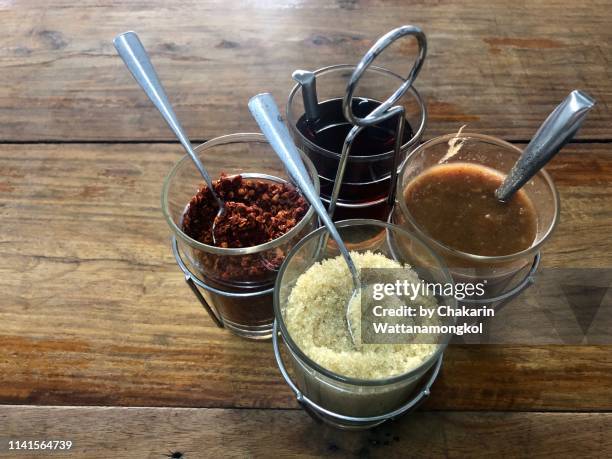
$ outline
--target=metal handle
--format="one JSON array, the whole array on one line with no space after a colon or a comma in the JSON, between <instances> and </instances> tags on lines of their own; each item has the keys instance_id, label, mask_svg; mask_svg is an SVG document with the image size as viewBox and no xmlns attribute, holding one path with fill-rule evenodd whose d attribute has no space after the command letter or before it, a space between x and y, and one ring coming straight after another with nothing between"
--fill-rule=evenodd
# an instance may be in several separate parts
<instances>
[{"instance_id":1,"label":"metal handle","mask_svg":"<svg viewBox=\"0 0 612 459\"><path fill-rule=\"evenodd\" d=\"M496 197L502 201L506 201L528 181L547 163L559 152L562 147L572 139L580 127L589 111L595 104L595 100L582 91L574 90L569 95L545 120L523 152L519 159L513 167L502 184L496 191Z\"/></svg>"},{"instance_id":2,"label":"metal handle","mask_svg":"<svg viewBox=\"0 0 612 459\"><path fill-rule=\"evenodd\" d=\"M330 199L329 214L333 216L341 188L350 151L355 138L364 128L398 116L394 149L393 166L390 178L390 187L388 199L390 207L394 204L397 172L400 158L405 126L405 108L401 105L392 107L409 89L418 75L426 57L427 47L426 36L418 26L405 25L390 31L379 39L366 53L355 68L349 80L342 105L344 116L354 126L345 139L340 157L334 185ZM396 91L384 102L366 116L361 118L355 116L352 109L353 96L360 79L375 59L389 46L398 39L405 36L414 36L417 40L419 51L416 59L407 77Z\"/></svg>"},{"instance_id":3,"label":"metal handle","mask_svg":"<svg viewBox=\"0 0 612 459\"><path fill-rule=\"evenodd\" d=\"M340 157L338 164L332 192L330 196L328 210L328 215L333 219L337 203L342 186L350 152L355 139L359 133L363 132L364 127L358 126L353 126L347 135L344 141Z\"/></svg>"},{"instance_id":4,"label":"metal handle","mask_svg":"<svg viewBox=\"0 0 612 459\"><path fill-rule=\"evenodd\" d=\"M380 38L367 52L356 67L348 83L342 106L345 118L352 124L356 126L370 126L390 118L394 115L388 111L391 107L397 103L413 83L421 69L425 59L427 51L427 43L425 34L419 27L410 25L404 25L389 32ZM405 36L414 36L417 40L419 50L417 57L407 77L397 90L386 100L369 114L363 118L356 117L353 112L352 107L353 96L358 84L359 80L378 55L379 55L389 46L398 39Z\"/></svg>"},{"instance_id":5,"label":"metal handle","mask_svg":"<svg viewBox=\"0 0 612 459\"><path fill-rule=\"evenodd\" d=\"M316 121L320 116L316 85L316 77L314 72L303 70L297 70L292 73L292 78L301 85L301 89L306 117L307 121Z\"/></svg>"},{"instance_id":6,"label":"metal handle","mask_svg":"<svg viewBox=\"0 0 612 459\"><path fill-rule=\"evenodd\" d=\"M138 36L135 32L129 31L115 37L113 41L115 48L133 77L156 107L189 155L217 201L219 207L223 209L223 204L214 191L212 180L198 157L194 151L188 138L184 132L169 101L147 53Z\"/></svg>"},{"instance_id":7,"label":"metal handle","mask_svg":"<svg viewBox=\"0 0 612 459\"><path fill-rule=\"evenodd\" d=\"M395 136L393 163L390 178L390 185L388 198L387 198L390 209L393 205L395 200L395 194L398 170L400 165L401 151L406 121L405 118L405 108L402 106L396 106L389 109L387 113L398 117L398 119ZM360 132L365 128L361 126L354 126L348 134L344 141L342 150L330 199L330 203L328 207L329 218L333 218L343 181L351 149L355 139Z\"/></svg>"}]
</instances>

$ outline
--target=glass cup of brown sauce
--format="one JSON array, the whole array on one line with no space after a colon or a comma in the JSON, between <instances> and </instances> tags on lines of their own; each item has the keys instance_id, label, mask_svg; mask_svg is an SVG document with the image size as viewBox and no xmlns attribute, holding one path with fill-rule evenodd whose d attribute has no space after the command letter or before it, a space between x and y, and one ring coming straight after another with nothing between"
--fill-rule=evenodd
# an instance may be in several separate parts
<instances>
[{"instance_id":1,"label":"glass cup of brown sauce","mask_svg":"<svg viewBox=\"0 0 612 459\"><path fill-rule=\"evenodd\" d=\"M485 283L485 298L498 296L510 290L525 277L544 242L551 236L559 217L559 196L551 178L544 169L538 173L505 204L497 200L494 193L523 151L516 146L495 137L471 133L458 133L437 137L419 146L410 154L399 173L397 194L392 221L416 232L445 260L456 282Z\"/></svg>"}]
</instances>

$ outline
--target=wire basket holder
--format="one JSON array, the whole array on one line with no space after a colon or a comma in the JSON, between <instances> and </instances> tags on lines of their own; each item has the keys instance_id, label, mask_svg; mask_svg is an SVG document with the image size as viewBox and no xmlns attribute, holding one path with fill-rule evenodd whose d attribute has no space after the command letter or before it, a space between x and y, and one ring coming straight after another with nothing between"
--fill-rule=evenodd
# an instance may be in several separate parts
<instances>
[{"instance_id":1,"label":"wire basket holder","mask_svg":"<svg viewBox=\"0 0 612 459\"><path fill-rule=\"evenodd\" d=\"M276 320L273 326L273 333L272 337L274 354L276 362L283 377L295 395L298 402L304 409L307 413L317 420L322 420L337 427L344 428L354 428L358 429L371 428L381 424L387 421L395 419L406 413L414 410L430 396L430 391L431 387L439 375L443 359L443 354L441 354L423 379L419 388L415 390L412 396L401 406L390 412L381 415L360 417L350 416L345 415L326 409L309 398L301 391L291 377L282 357L280 349L278 327Z\"/></svg>"},{"instance_id":2,"label":"wire basket holder","mask_svg":"<svg viewBox=\"0 0 612 459\"><path fill-rule=\"evenodd\" d=\"M238 329L231 321L226 320L221 312L214 304L215 298L222 298L234 300L252 301L265 296L272 296L273 292L273 287L258 289L251 292L233 292L222 290L213 286L199 278L197 274L191 271L183 259L178 245L177 238L173 235L171 243L173 254L178 265L184 276L185 281L195 296L217 327L227 329L233 333L246 338L255 339L269 339L272 331L272 320L267 324L258 326L254 326L249 330ZM212 300L206 298L205 294L209 296Z\"/></svg>"},{"instance_id":3,"label":"wire basket holder","mask_svg":"<svg viewBox=\"0 0 612 459\"><path fill-rule=\"evenodd\" d=\"M224 328L223 320L219 312L214 307L208 303L198 288L198 284L202 288L209 289L210 287L201 281L191 272L182 259L179 250L176 238L174 235L171 242L173 254L178 265L185 277L185 281L186 283L204 308L217 327Z\"/></svg>"},{"instance_id":4,"label":"wire basket holder","mask_svg":"<svg viewBox=\"0 0 612 459\"><path fill-rule=\"evenodd\" d=\"M358 64L350 77L342 103L343 115L353 126L344 141L343 146L328 210L329 216L333 217L343 180L350 151L357 135L368 127L396 117L398 118L396 130L388 202L391 207L394 201L398 170L400 166L401 150L405 127L405 107L401 105L395 105L410 88L414 82L423 65L427 51L427 43L425 34L419 27L411 25L405 25L392 30L383 36L367 51ZM394 93L366 116L361 118L355 115L352 108L354 95L360 79L376 58L395 41L405 36L415 36L418 46L418 53L414 63L408 75Z\"/></svg>"}]
</instances>

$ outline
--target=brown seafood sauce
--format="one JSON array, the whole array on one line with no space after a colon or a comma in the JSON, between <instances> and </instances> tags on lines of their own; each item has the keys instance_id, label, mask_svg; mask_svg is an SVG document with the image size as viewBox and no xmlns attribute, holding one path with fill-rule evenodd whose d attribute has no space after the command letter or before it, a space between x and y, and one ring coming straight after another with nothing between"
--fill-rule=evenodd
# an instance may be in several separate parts
<instances>
[{"instance_id":1,"label":"brown seafood sauce","mask_svg":"<svg viewBox=\"0 0 612 459\"><path fill-rule=\"evenodd\" d=\"M446 246L466 253L485 256L502 256L520 252L532 246L537 234L537 216L533 203L524 190L519 190L508 203L502 203L493 195L505 177L499 172L481 165L469 163L451 163L433 166L410 181L404 191L404 199L411 215L418 226L433 239Z\"/></svg>"}]
</instances>

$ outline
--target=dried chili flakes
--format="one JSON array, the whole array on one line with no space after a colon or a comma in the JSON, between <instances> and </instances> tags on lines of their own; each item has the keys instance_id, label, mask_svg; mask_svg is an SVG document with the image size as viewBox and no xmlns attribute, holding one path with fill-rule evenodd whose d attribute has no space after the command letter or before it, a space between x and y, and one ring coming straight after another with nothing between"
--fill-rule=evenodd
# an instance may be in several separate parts
<instances>
[{"instance_id":1,"label":"dried chili flakes","mask_svg":"<svg viewBox=\"0 0 612 459\"><path fill-rule=\"evenodd\" d=\"M183 231L192 238L207 245L216 245L223 248L236 248L249 247L262 244L277 238L289 231L301 220L308 210L308 204L293 185L282 183L273 183L260 180L244 179L239 175L229 176L223 174L213 185L216 192L225 203L225 213L218 218L215 227L215 244L213 244L212 225L217 213L218 207L206 185L202 186L191 200L183 217Z\"/></svg>"}]
</instances>

